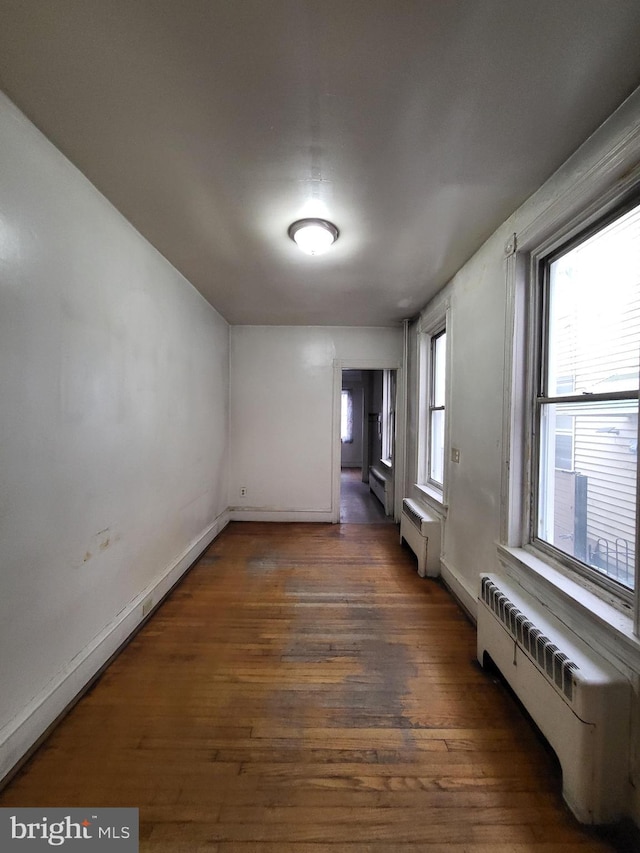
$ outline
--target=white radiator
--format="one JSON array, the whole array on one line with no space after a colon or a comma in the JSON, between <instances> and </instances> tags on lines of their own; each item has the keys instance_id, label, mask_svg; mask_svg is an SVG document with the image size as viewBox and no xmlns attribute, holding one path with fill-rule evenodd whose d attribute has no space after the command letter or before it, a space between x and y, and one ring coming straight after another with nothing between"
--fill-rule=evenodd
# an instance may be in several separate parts
<instances>
[{"instance_id":1,"label":"white radiator","mask_svg":"<svg viewBox=\"0 0 640 853\"><path fill-rule=\"evenodd\" d=\"M478 611L477 655L483 665L486 652L490 656L555 751L562 768L564 799L582 823L609 823L620 819L624 808L625 787L629 769L630 683L622 674L593 650L515 582L501 576L487 575L482 577Z\"/></svg>"},{"instance_id":2,"label":"white radiator","mask_svg":"<svg viewBox=\"0 0 640 853\"><path fill-rule=\"evenodd\" d=\"M422 577L438 577L440 573L440 557L441 523L440 519L431 515L423 509L413 500L404 497L402 509L400 527L400 543L405 541L417 557L418 567L418 574Z\"/></svg>"},{"instance_id":3,"label":"white radiator","mask_svg":"<svg viewBox=\"0 0 640 853\"><path fill-rule=\"evenodd\" d=\"M393 483L391 475L373 466L369 467L369 484L370 490L378 499L382 503L386 516L393 515Z\"/></svg>"}]
</instances>

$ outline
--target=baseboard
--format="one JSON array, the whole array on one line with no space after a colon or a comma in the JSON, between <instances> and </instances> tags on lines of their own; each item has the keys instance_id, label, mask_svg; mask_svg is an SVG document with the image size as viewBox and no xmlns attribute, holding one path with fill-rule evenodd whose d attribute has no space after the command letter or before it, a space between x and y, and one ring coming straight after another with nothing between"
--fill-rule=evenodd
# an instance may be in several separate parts
<instances>
[{"instance_id":1,"label":"baseboard","mask_svg":"<svg viewBox=\"0 0 640 853\"><path fill-rule=\"evenodd\" d=\"M0 731L0 789L13 776L58 721L86 690L101 671L148 617L152 611L229 522L229 514L227 509L193 541L178 558L165 568L160 577L147 587L81 652L72 660L22 712ZM146 606L143 615L143 601Z\"/></svg>"},{"instance_id":2,"label":"baseboard","mask_svg":"<svg viewBox=\"0 0 640 853\"><path fill-rule=\"evenodd\" d=\"M469 617L471 621L475 624L477 620L477 590L468 588L468 586L444 559L441 559L441 579L456 600Z\"/></svg>"},{"instance_id":3,"label":"baseboard","mask_svg":"<svg viewBox=\"0 0 640 853\"><path fill-rule=\"evenodd\" d=\"M306 511L292 510L264 510L236 507L230 507L229 512L231 521L251 521L274 522L307 522L332 523L332 512L311 510Z\"/></svg>"}]
</instances>

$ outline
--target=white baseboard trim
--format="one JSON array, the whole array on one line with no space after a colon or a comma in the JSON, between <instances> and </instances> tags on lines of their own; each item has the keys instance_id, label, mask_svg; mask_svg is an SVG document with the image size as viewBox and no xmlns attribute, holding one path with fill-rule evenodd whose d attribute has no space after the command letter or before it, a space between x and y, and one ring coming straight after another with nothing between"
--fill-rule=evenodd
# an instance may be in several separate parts
<instances>
[{"instance_id":1,"label":"white baseboard trim","mask_svg":"<svg viewBox=\"0 0 640 853\"><path fill-rule=\"evenodd\" d=\"M229 512L231 521L253 521L276 522L309 522L332 523L333 516L331 511L322 511L310 510L306 511L290 510L271 510L245 509L238 507L230 507Z\"/></svg>"},{"instance_id":2,"label":"white baseboard trim","mask_svg":"<svg viewBox=\"0 0 640 853\"><path fill-rule=\"evenodd\" d=\"M148 616L142 614L143 605L151 596L154 608L177 582L186 571L229 522L229 514L227 509L193 541L178 558L165 568L160 577L150 584L133 599L102 632L63 669L51 681L23 710L20 714L0 730L0 783L9 779L62 715L83 693L95 677Z\"/></svg>"},{"instance_id":3,"label":"white baseboard trim","mask_svg":"<svg viewBox=\"0 0 640 853\"><path fill-rule=\"evenodd\" d=\"M441 578L443 582L460 605L465 611L474 624L477 622L477 590L471 589L465 581L461 580L460 575L443 559L441 559Z\"/></svg>"}]
</instances>

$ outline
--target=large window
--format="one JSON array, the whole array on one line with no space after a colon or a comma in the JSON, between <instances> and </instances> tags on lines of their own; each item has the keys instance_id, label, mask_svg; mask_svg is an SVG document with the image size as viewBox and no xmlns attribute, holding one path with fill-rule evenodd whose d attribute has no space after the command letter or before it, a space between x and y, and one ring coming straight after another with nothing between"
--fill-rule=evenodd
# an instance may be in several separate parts
<instances>
[{"instance_id":1,"label":"large window","mask_svg":"<svg viewBox=\"0 0 640 853\"><path fill-rule=\"evenodd\" d=\"M416 445L416 486L421 492L420 496L438 513L445 516L447 505L447 470L448 426L446 414L448 396L447 359L449 342L449 300L439 299L428 314L422 317L417 328L417 353L418 365L416 390L418 401L418 431Z\"/></svg>"},{"instance_id":2,"label":"large window","mask_svg":"<svg viewBox=\"0 0 640 853\"><path fill-rule=\"evenodd\" d=\"M538 348L533 419L534 489L530 536L539 547L625 597L634 587L636 541L638 404L640 337L640 205L635 204L573 239L540 261L537 308Z\"/></svg>"},{"instance_id":3,"label":"large window","mask_svg":"<svg viewBox=\"0 0 640 853\"><path fill-rule=\"evenodd\" d=\"M396 389L396 370L385 369L383 373L383 400L382 423L382 460L389 463L393 462L395 435L395 411Z\"/></svg>"},{"instance_id":4,"label":"large window","mask_svg":"<svg viewBox=\"0 0 640 853\"><path fill-rule=\"evenodd\" d=\"M442 489L444 482L445 424L445 393L446 371L446 330L442 331L431 338L430 345L429 408L428 428L429 432L427 467L427 482Z\"/></svg>"}]
</instances>

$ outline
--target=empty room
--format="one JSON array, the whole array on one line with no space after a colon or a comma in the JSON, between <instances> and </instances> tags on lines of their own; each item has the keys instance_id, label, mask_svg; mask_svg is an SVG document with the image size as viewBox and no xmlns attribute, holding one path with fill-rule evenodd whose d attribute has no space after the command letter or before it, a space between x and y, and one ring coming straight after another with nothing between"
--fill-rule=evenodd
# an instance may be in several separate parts
<instances>
[{"instance_id":1,"label":"empty room","mask_svg":"<svg viewBox=\"0 0 640 853\"><path fill-rule=\"evenodd\" d=\"M162 853L589 853L640 849L640 613L637 498L640 311L640 3L621 0L0 0L0 849L86 848L88 838L108 849Z\"/></svg>"}]
</instances>

